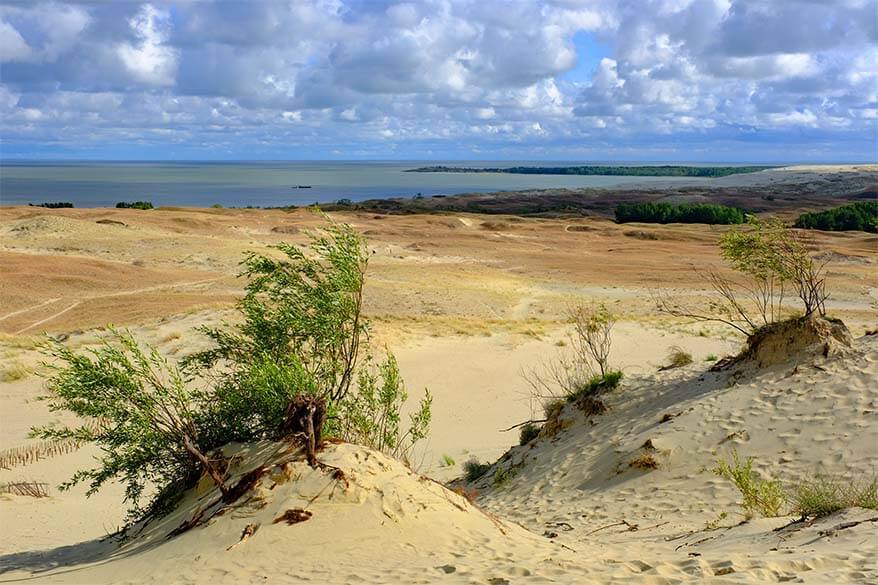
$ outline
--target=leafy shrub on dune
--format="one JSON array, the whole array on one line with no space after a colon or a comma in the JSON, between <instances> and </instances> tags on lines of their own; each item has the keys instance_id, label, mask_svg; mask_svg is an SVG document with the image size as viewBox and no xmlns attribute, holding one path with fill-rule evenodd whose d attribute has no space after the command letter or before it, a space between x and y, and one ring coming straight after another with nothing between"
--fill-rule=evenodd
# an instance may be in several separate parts
<instances>
[{"instance_id":1,"label":"leafy shrub on dune","mask_svg":"<svg viewBox=\"0 0 878 585\"><path fill-rule=\"evenodd\" d=\"M829 296L826 287L825 262L821 262L811 255L804 239L777 219L761 220L751 216L747 229L733 229L724 234L720 240L720 251L723 258L738 276L728 276L720 271L711 269L701 276L715 292L710 305L704 308L688 307L660 294L654 295L659 310L674 316L688 318L698 321L714 321L723 323L748 336L765 326L780 321L788 310L783 302L791 292L800 299L803 317L814 315L826 316L825 302Z\"/></svg>"},{"instance_id":2,"label":"leafy shrub on dune","mask_svg":"<svg viewBox=\"0 0 878 585\"><path fill-rule=\"evenodd\" d=\"M310 462L316 438L326 435L361 443L405 459L417 441L425 436L430 422L431 397L427 394L404 427L399 412L407 396L395 359L390 355L376 363L369 349L368 322L361 314L363 285L368 256L364 241L350 226L333 224L313 236L307 249L280 243L283 259L251 253L244 258L245 295L238 304L240 318L235 325L201 329L213 346L184 360L179 367L163 358L154 347L140 345L130 334L113 330L98 348L78 354L56 341L47 341L47 352L54 358L46 397L52 410L72 412L85 421L82 425L35 428L33 434L48 439L72 439L95 443L103 453L94 468L77 472L67 486L87 481L91 494L111 480L123 481L131 520L162 511L182 489L192 485L205 472L225 494L236 491L225 484L224 463L217 449L233 441L277 440L291 436L290 422L300 404L322 409L318 425L305 439ZM143 497L149 484L158 487L158 494L143 506Z\"/></svg>"}]
</instances>

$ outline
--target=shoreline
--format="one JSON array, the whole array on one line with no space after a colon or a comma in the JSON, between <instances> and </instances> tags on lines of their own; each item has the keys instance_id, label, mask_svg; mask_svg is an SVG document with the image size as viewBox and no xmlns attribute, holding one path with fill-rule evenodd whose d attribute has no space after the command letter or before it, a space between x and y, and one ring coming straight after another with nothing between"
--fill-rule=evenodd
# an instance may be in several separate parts
<instances>
[{"instance_id":1,"label":"shoreline","mask_svg":"<svg viewBox=\"0 0 878 585\"><path fill-rule=\"evenodd\" d=\"M284 209L308 207L316 203L324 209L339 209L354 208L387 212L474 211L480 213L505 213L480 204L471 209L459 209L469 202L490 199L511 201L541 197L548 200L561 198L553 206L570 204L570 198L583 200L573 205L574 210L605 211L608 203L652 200L657 198L682 196L721 197L729 195L729 190L740 190L744 196L751 198L758 195L793 198L800 187L806 196L805 204L822 205L827 198L848 199L850 195L871 188L878 191L878 164L851 164L847 165L797 165L718 177L629 176L631 180L613 184L576 187L546 187L505 189L453 190L423 195L413 186L411 194L374 197L339 195L333 200L273 205L221 205L227 209ZM77 197L34 196L33 201L8 203L0 199L0 208L38 206ZM126 195L123 190L116 195L102 196L110 200L151 200L150 196L143 194ZM576 177L564 175L501 174L530 181L535 177L554 179ZM186 208L207 209L217 204L187 205L167 204L157 201L156 208ZM112 205L83 205L74 203L76 209L111 209ZM315 199L327 198L327 194L315 188ZM587 175L594 178L620 178L619 176ZM448 173L478 175L487 173ZM512 204L508 213L516 213Z\"/></svg>"}]
</instances>

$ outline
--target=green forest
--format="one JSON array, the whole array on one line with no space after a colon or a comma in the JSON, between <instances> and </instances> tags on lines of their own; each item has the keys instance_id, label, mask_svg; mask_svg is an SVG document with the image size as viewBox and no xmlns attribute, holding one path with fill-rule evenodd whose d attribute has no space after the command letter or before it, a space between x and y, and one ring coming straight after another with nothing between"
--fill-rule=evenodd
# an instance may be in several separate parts
<instances>
[{"instance_id":1,"label":"green forest","mask_svg":"<svg viewBox=\"0 0 878 585\"><path fill-rule=\"evenodd\" d=\"M683 204L675 205L668 203L646 202L642 203L627 203L619 204L615 210L615 218L618 223L634 222L655 223L694 223L717 224L742 224L745 220L745 213L742 209L715 204Z\"/></svg>"},{"instance_id":2,"label":"green forest","mask_svg":"<svg viewBox=\"0 0 878 585\"><path fill-rule=\"evenodd\" d=\"M849 231L854 230L878 233L878 201L868 201L866 202L859 202L819 212L803 213L795 222L794 227L808 229L816 229L830 231Z\"/></svg>"}]
</instances>

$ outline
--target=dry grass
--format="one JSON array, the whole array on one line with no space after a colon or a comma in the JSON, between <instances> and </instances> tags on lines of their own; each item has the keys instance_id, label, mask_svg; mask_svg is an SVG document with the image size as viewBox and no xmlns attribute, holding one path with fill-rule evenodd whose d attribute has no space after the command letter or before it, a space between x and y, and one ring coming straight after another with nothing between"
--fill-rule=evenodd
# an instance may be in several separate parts
<instances>
[{"instance_id":1,"label":"dry grass","mask_svg":"<svg viewBox=\"0 0 878 585\"><path fill-rule=\"evenodd\" d=\"M652 453L643 453L638 456L629 462L629 467L644 470L653 470L659 468L659 463Z\"/></svg>"},{"instance_id":2,"label":"dry grass","mask_svg":"<svg viewBox=\"0 0 878 585\"><path fill-rule=\"evenodd\" d=\"M21 363L14 363L0 371L0 382L14 382L28 377L32 372Z\"/></svg>"},{"instance_id":3,"label":"dry grass","mask_svg":"<svg viewBox=\"0 0 878 585\"><path fill-rule=\"evenodd\" d=\"M680 346L672 346L669 350L666 364L659 369L662 370L668 370L687 366L693 362L693 358L691 354L685 351Z\"/></svg>"}]
</instances>

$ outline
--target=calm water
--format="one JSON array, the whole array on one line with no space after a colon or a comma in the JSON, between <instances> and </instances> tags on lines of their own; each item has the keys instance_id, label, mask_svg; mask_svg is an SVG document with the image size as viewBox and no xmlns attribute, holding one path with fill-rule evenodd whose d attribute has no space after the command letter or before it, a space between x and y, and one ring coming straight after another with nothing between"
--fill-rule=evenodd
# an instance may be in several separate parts
<instances>
[{"instance_id":1,"label":"calm water","mask_svg":"<svg viewBox=\"0 0 878 585\"><path fill-rule=\"evenodd\" d=\"M348 198L355 201L373 198L461 193L560 187L601 187L635 182L681 180L676 178L623 177L437 173L404 173L406 169L439 164L482 167L571 165L588 163L519 161L293 162L4 162L0 163L0 203L7 205L60 201L68 201L79 207L112 206L119 201L148 200L157 205L209 206L216 203L225 206L266 206L299 205ZM310 189L298 189L297 185L311 185Z\"/></svg>"}]
</instances>

